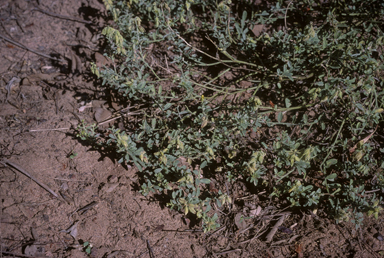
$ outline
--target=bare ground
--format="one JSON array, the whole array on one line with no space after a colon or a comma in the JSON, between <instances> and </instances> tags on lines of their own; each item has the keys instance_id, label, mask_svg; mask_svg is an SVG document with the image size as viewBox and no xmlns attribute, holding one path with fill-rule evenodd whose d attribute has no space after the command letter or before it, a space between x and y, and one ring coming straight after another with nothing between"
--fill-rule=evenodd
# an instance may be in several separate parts
<instances>
[{"instance_id":1,"label":"bare ground","mask_svg":"<svg viewBox=\"0 0 384 258\"><path fill-rule=\"evenodd\" d=\"M221 222L222 226L218 231L206 234L180 213L166 208L163 201L155 196L145 197L139 193L138 175L133 167L123 167L111 156L105 156L85 145L77 138L74 130L80 121L95 122L94 114L97 108L89 108L79 113L79 108L90 100L103 99L103 90L89 74L89 63L101 52L99 35L107 17L103 5L97 0L40 1L4 0L0 2L0 76L0 174L1 220L0 229L1 257L242 257L380 257L384 254L383 235L383 215L378 219L366 218L362 227L358 229L351 223L336 224L327 218L327 214L306 214L299 212L286 212L279 207L268 207L267 198L262 194L251 196L241 184L235 185L234 202L228 216L222 216ZM266 241L268 235L279 220L281 224L270 242ZM55 60L29 51L16 43L61 61ZM88 251L84 245L87 241L93 246ZM22 171L28 172L30 176L23 175ZM46 190L51 189L57 197ZM242 216L249 219L238 219ZM13 77L15 82L10 84Z\"/></svg>"}]
</instances>

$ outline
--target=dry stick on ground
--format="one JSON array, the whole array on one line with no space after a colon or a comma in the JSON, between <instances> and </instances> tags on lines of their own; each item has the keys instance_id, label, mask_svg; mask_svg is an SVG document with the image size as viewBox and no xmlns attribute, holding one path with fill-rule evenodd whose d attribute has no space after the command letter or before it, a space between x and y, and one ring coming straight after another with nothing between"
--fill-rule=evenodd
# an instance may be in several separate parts
<instances>
[{"instance_id":1,"label":"dry stick on ground","mask_svg":"<svg viewBox=\"0 0 384 258\"><path fill-rule=\"evenodd\" d=\"M142 113L129 112L125 113L122 113L126 110L128 110L132 107L128 106L130 107L124 108L116 112L110 117L105 120L102 121L96 124L99 126L105 124L120 118L124 116L125 117L129 115L137 115ZM139 110L134 110L136 111L140 111L145 109L137 109Z\"/></svg>"},{"instance_id":2,"label":"dry stick on ground","mask_svg":"<svg viewBox=\"0 0 384 258\"><path fill-rule=\"evenodd\" d=\"M68 130L72 128L54 128L52 129L30 129L29 132L40 132L51 131L55 131Z\"/></svg>"},{"instance_id":3,"label":"dry stick on ground","mask_svg":"<svg viewBox=\"0 0 384 258\"><path fill-rule=\"evenodd\" d=\"M31 179L47 191L53 195L59 200L63 202L65 202L63 199L47 186L44 184L40 182L34 177L27 172L22 168L14 163L6 159L0 161L4 166L8 166L7 165L12 167L20 172Z\"/></svg>"},{"instance_id":4,"label":"dry stick on ground","mask_svg":"<svg viewBox=\"0 0 384 258\"><path fill-rule=\"evenodd\" d=\"M229 250L216 253L214 254L219 255L221 255L228 254L232 252L240 251L241 253L242 249L232 249L234 250Z\"/></svg>"},{"instance_id":5,"label":"dry stick on ground","mask_svg":"<svg viewBox=\"0 0 384 258\"><path fill-rule=\"evenodd\" d=\"M155 258L154 253L153 255L153 251L150 245L149 240L146 240L147 244L147 247L149 251L150 258Z\"/></svg>"},{"instance_id":6,"label":"dry stick on ground","mask_svg":"<svg viewBox=\"0 0 384 258\"><path fill-rule=\"evenodd\" d=\"M266 238L266 242L271 242L279 227L281 226L288 215L282 215L280 218L268 234Z\"/></svg>"},{"instance_id":7,"label":"dry stick on ground","mask_svg":"<svg viewBox=\"0 0 384 258\"><path fill-rule=\"evenodd\" d=\"M109 118L97 124L99 126L104 124L107 123L111 122L124 116L131 115L137 115L142 113L133 113L131 112L123 114L119 114L116 112L117 113L114 113L119 115L113 116L115 115L110 116L113 118Z\"/></svg>"},{"instance_id":8,"label":"dry stick on ground","mask_svg":"<svg viewBox=\"0 0 384 258\"><path fill-rule=\"evenodd\" d=\"M216 232L211 233L209 237L208 236L207 240L211 239L214 235L226 229L226 226L222 226L222 227L215 231Z\"/></svg>"},{"instance_id":9,"label":"dry stick on ground","mask_svg":"<svg viewBox=\"0 0 384 258\"><path fill-rule=\"evenodd\" d=\"M25 46L20 43L14 41L0 34L0 38L6 41L19 47L27 50L38 55L48 58L53 60L62 62L66 62L66 61L62 59L58 59L45 54L39 52Z\"/></svg>"},{"instance_id":10,"label":"dry stick on ground","mask_svg":"<svg viewBox=\"0 0 384 258\"><path fill-rule=\"evenodd\" d=\"M9 255L12 257L25 257L30 258L35 256L24 255L22 254L19 254L12 252L1 251L1 253L8 256Z\"/></svg>"},{"instance_id":11,"label":"dry stick on ground","mask_svg":"<svg viewBox=\"0 0 384 258\"><path fill-rule=\"evenodd\" d=\"M31 11L38 11L53 17L56 17L62 19L70 20L78 22L87 24L91 24L93 23L92 21L88 21L78 18L67 16L61 15L47 11L41 9L37 7L36 7Z\"/></svg>"}]
</instances>

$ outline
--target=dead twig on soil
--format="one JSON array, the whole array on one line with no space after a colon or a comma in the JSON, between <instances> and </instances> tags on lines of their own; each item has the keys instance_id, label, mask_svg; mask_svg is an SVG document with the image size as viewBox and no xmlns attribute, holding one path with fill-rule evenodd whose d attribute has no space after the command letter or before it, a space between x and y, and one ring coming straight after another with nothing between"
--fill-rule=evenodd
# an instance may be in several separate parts
<instances>
[{"instance_id":1,"label":"dead twig on soil","mask_svg":"<svg viewBox=\"0 0 384 258\"><path fill-rule=\"evenodd\" d=\"M81 213L81 215L84 214L84 213L98 204L98 202L94 201L81 208L80 208L77 210L75 210L79 213Z\"/></svg>"},{"instance_id":2,"label":"dead twig on soil","mask_svg":"<svg viewBox=\"0 0 384 258\"><path fill-rule=\"evenodd\" d=\"M153 251L149 243L149 240L146 240L147 248L148 250L142 253L138 256L136 257L141 257L143 255L147 253L149 253L150 258L155 258L154 253L153 255Z\"/></svg>"},{"instance_id":3,"label":"dead twig on soil","mask_svg":"<svg viewBox=\"0 0 384 258\"><path fill-rule=\"evenodd\" d=\"M128 110L132 107L129 106L129 107L121 109L122 110L117 111L110 117L105 120L101 121L97 123L98 126L102 125L106 123L109 123L115 120L123 117L127 117L129 115L138 115L143 113L137 112L138 113L132 112L127 112L125 113L124 111ZM142 109L135 110L135 111L139 111L144 110L144 108Z\"/></svg>"},{"instance_id":4,"label":"dead twig on soil","mask_svg":"<svg viewBox=\"0 0 384 258\"><path fill-rule=\"evenodd\" d=\"M268 234L266 238L266 242L271 242L278 229L283 223L285 219L286 219L288 215L282 215L280 218Z\"/></svg>"},{"instance_id":5,"label":"dead twig on soil","mask_svg":"<svg viewBox=\"0 0 384 258\"><path fill-rule=\"evenodd\" d=\"M226 226L222 226L222 227L215 231L216 232L211 233L211 234L207 239L207 240L211 239L214 235L226 229Z\"/></svg>"},{"instance_id":6,"label":"dead twig on soil","mask_svg":"<svg viewBox=\"0 0 384 258\"><path fill-rule=\"evenodd\" d=\"M88 180L79 180L67 179L55 177L55 178L52 179L62 181L75 182L85 182Z\"/></svg>"},{"instance_id":7,"label":"dead twig on soil","mask_svg":"<svg viewBox=\"0 0 384 258\"><path fill-rule=\"evenodd\" d=\"M32 129L28 131L31 132L38 132L49 131L53 131L68 130L72 128L54 128L52 129Z\"/></svg>"},{"instance_id":8,"label":"dead twig on soil","mask_svg":"<svg viewBox=\"0 0 384 258\"><path fill-rule=\"evenodd\" d=\"M65 202L63 199L47 186L43 183L39 182L36 178L31 175L22 168L14 163L9 161L10 160L3 159L5 160L0 161L0 163L7 167L8 166L10 166L17 170L23 174L28 177L35 182L44 189L50 193L54 196L59 200L63 202Z\"/></svg>"},{"instance_id":9,"label":"dead twig on soil","mask_svg":"<svg viewBox=\"0 0 384 258\"><path fill-rule=\"evenodd\" d=\"M93 22L92 21L88 21L78 18L67 16L61 15L44 10L41 9L37 7L31 10L34 11L38 11L48 15L54 17L67 20L70 20L82 23L89 24L93 24Z\"/></svg>"},{"instance_id":10,"label":"dead twig on soil","mask_svg":"<svg viewBox=\"0 0 384 258\"><path fill-rule=\"evenodd\" d=\"M266 232L267 232L267 229L263 231L259 230L257 233L259 234L257 234L250 239L240 242L239 243L240 245L243 244L250 242L256 239L262 235Z\"/></svg>"},{"instance_id":11,"label":"dead twig on soil","mask_svg":"<svg viewBox=\"0 0 384 258\"><path fill-rule=\"evenodd\" d=\"M0 38L12 44L29 51L36 54L53 60L62 62L66 62L66 61L62 59L58 59L45 54L39 52L27 47L20 43L14 41L0 34Z\"/></svg>"},{"instance_id":12,"label":"dead twig on soil","mask_svg":"<svg viewBox=\"0 0 384 258\"><path fill-rule=\"evenodd\" d=\"M124 117L130 115L138 115L142 113L137 113L131 112L123 114L118 114L117 111L115 115L112 115L112 118L109 118L97 124L99 126L104 124L109 123L117 119L119 119L124 116Z\"/></svg>"},{"instance_id":13,"label":"dead twig on soil","mask_svg":"<svg viewBox=\"0 0 384 258\"><path fill-rule=\"evenodd\" d=\"M0 252L4 255L8 255L7 256L9 255L13 257L26 257L30 258L34 256L32 256L26 255L14 253L15 252L9 252L4 251Z\"/></svg>"},{"instance_id":14,"label":"dead twig on soil","mask_svg":"<svg viewBox=\"0 0 384 258\"><path fill-rule=\"evenodd\" d=\"M154 253L153 255L153 251L149 243L149 240L145 241L147 242L147 247L149 251L150 258L155 258Z\"/></svg>"},{"instance_id":15,"label":"dead twig on soil","mask_svg":"<svg viewBox=\"0 0 384 258\"><path fill-rule=\"evenodd\" d=\"M232 249L234 250L229 250L216 253L214 254L219 255L221 255L228 254L233 252L240 251L241 253L242 249Z\"/></svg>"},{"instance_id":16,"label":"dead twig on soil","mask_svg":"<svg viewBox=\"0 0 384 258\"><path fill-rule=\"evenodd\" d=\"M126 254L130 256L134 256L134 254L126 250L116 250L118 251L113 251L112 253L107 256L107 258L119 257L121 257L117 255L122 254Z\"/></svg>"}]
</instances>

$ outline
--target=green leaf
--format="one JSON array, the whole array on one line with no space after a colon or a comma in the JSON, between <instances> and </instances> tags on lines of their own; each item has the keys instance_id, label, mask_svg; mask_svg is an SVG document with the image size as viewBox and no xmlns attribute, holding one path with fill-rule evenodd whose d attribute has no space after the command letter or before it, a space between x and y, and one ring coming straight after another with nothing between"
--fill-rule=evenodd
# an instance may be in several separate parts
<instances>
[{"instance_id":1,"label":"green leaf","mask_svg":"<svg viewBox=\"0 0 384 258\"><path fill-rule=\"evenodd\" d=\"M245 11L243 11L241 23L242 28L244 28L245 24L245 21L247 17L247 12Z\"/></svg>"},{"instance_id":2,"label":"green leaf","mask_svg":"<svg viewBox=\"0 0 384 258\"><path fill-rule=\"evenodd\" d=\"M286 108L289 108L291 105L291 103L289 99L287 98L286 97L285 102Z\"/></svg>"},{"instance_id":3,"label":"green leaf","mask_svg":"<svg viewBox=\"0 0 384 258\"><path fill-rule=\"evenodd\" d=\"M283 116L282 112L279 112L278 115L278 122L280 123L282 120Z\"/></svg>"},{"instance_id":4,"label":"green leaf","mask_svg":"<svg viewBox=\"0 0 384 258\"><path fill-rule=\"evenodd\" d=\"M327 160L326 164L326 168L328 168L333 165L337 164L337 159L329 159L331 160Z\"/></svg>"},{"instance_id":5,"label":"green leaf","mask_svg":"<svg viewBox=\"0 0 384 258\"><path fill-rule=\"evenodd\" d=\"M199 180L201 181L199 182L206 184L210 184L210 179L204 178L203 178Z\"/></svg>"},{"instance_id":6,"label":"green leaf","mask_svg":"<svg viewBox=\"0 0 384 258\"><path fill-rule=\"evenodd\" d=\"M171 103L167 103L163 108L164 112L165 111L170 108L173 104Z\"/></svg>"},{"instance_id":7,"label":"green leaf","mask_svg":"<svg viewBox=\"0 0 384 258\"><path fill-rule=\"evenodd\" d=\"M334 181L334 179L338 176L336 175L338 174L334 173L329 175L326 177L326 180L330 181Z\"/></svg>"}]
</instances>

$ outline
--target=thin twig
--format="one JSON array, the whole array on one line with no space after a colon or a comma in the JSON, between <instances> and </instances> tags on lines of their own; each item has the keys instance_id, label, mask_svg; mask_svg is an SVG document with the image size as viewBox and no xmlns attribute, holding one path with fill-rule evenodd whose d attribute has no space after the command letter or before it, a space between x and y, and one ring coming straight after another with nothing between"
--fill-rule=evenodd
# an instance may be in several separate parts
<instances>
[{"instance_id":1,"label":"thin twig","mask_svg":"<svg viewBox=\"0 0 384 258\"><path fill-rule=\"evenodd\" d=\"M8 256L9 255L13 257L30 257L28 258L32 257L32 256L20 254L12 252L10 252L2 251L1 253Z\"/></svg>"},{"instance_id":2,"label":"thin twig","mask_svg":"<svg viewBox=\"0 0 384 258\"><path fill-rule=\"evenodd\" d=\"M292 1L290 2L289 3L286 10L284 19L285 23L285 27L286 31L288 31L286 19L288 10L290 5L292 4Z\"/></svg>"},{"instance_id":3,"label":"thin twig","mask_svg":"<svg viewBox=\"0 0 384 258\"><path fill-rule=\"evenodd\" d=\"M66 61L62 59L58 59L45 54L39 52L27 47L20 43L14 41L0 34L0 38L1 38L6 41L19 47L27 50L38 55L48 58L53 60L62 62L66 62Z\"/></svg>"},{"instance_id":4,"label":"thin twig","mask_svg":"<svg viewBox=\"0 0 384 258\"><path fill-rule=\"evenodd\" d=\"M282 215L280 218L268 234L266 238L266 242L271 242L278 229L283 223L287 216L288 215Z\"/></svg>"},{"instance_id":5,"label":"thin twig","mask_svg":"<svg viewBox=\"0 0 384 258\"><path fill-rule=\"evenodd\" d=\"M52 179L61 181L76 182L84 182L88 180L76 180L70 179L58 178L56 177Z\"/></svg>"},{"instance_id":6,"label":"thin twig","mask_svg":"<svg viewBox=\"0 0 384 258\"><path fill-rule=\"evenodd\" d=\"M55 128L51 129L32 129L28 131L31 132L35 132L50 131L55 131L64 130L68 130L71 128Z\"/></svg>"},{"instance_id":7,"label":"thin twig","mask_svg":"<svg viewBox=\"0 0 384 258\"><path fill-rule=\"evenodd\" d=\"M238 67L234 67L230 65L226 64L229 63L234 63L234 61L232 60L222 60L218 58L214 57L203 51L195 47L190 44L183 38L180 35L176 34L176 36L182 40L185 44L193 49L198 52L208 57L213 59L226 66L233 69L245 70L247 71L258 72L257 70L249 69L250 68ZM171 28L170 29L173 31ZM248 62L247 64L249 64ZM205 63L204 65L206 65ZM254 64L253 66L255 66Z\"/></svg>"},{"instance_id":8,"label":"thin twig","mask_svg":"<svg viewBox=\"0 0 384 258\"><path fill-rule=\"evenodd\" d=\"M229 254L228 253L239 251L242 251L242 249L232 249L234 250L229 250L216 253L214 254L219 255Z\"/></svg>"},{"instance_id":9,"label":"thin twig","mask_svg":"<svg viewBox=\"0 0 384 258\"><path fill-rule=\"evenodd\" d=\"M98 204L98 202L94 201L90 203L83 207L76 210L77 214L78 213L84 214L84 213Z\"/></svg>"},{"instance_id":10,"label":"thin twig","mask_svg":"<svg viewBox=\"0 0 384 258\"><path fill-rule=\"evenodd\" d=\"M104 124L107 123L111 122L124 116L131 115L138 115L142 113L137 113L129 112L131 113L121 114L120 114L114 117L110 118L107 119L97 124L99 126Z\"/></svg>"},{"instance_id":11,"label":"thin twig","mask_svg":"<svg viewBox=\"0 0 384 258\"><path fill-rule=\"evenodd\" d=\"M380 189L374 189L376 190L367 191L363 192L366 194L376 192L382 190Z\"/></svg>"},{"instance_id":12,"label":"thin twig","mask_svg":"<svg viewBox=\"0 0 384 258\"><path fill-rule=\"evenodd\" d=\"M5 166L9 165L23 174L28 177L54 196L61 201L65 202L64 201L64 200L52 190L47 186L43 183L40 182L34 177L27 172L21 167L10 161L6 159L5 159L1 161L0 162L1 163Z\"/></svg>"},{"instance_id":13,"label":"thin twig","mask_svg":"<svg viewBox=\"0 0 384 258\"><path fill-rule=\"evenodd\" d=\"M259 234L256 235L252 237L252 238L239 243L240 245L243 244L253 241L255 239L256 239L262 235L266 232L267 232L267 229L263 231L262 230L260 234L259 232L261 231L258 231L258 232Z\"/></svg>"},{"instance_id":14,"label":"thin twig","mask_svg":"<svg viewBox=\"0 0 384 258\"><path fill-rule=\"evenodd\" d=\"M238 232L238 235L242 234L247 231L255 227L255 225L251 224L253 225L251 225L244 229Z\"/></svg>"},{"instance_id":15,"label":"thin twig","mask_svg":"<svg viewBox=\"0 0 384 258\"><path fill-rule=\"evenodd\" d=\"M335 138L335 140L330 148L330 150L327 154L323 161L320 165L321 170L324 171L323 163L324 164L326 162L334 147L340 134L346 120L347 119L344 119L337 134Z\"/></svg>"},{"instance_id":16,"label":"thin twig","mask_svg":"<svg viewBox=\"0 0 384 258\"><path fill-rule=\"evenodd\" d=\"M153 251L150 245L149 240L145 241L147 242L147 247L149 251L150 258L155 258L154 253L153 255Z\"/></svg>"},{"instance_id":17,"label":"thin twig","mask_svg":"<svg viewBox=\"0 0 384 258\"><path fill-rule=\"evenodd\" d=\"M93 23L92 21L88 21L78 18L67 16L61 15L47 11L41 9L37 7L36 7L31 11L36 11L34 10L41 12L50 16L55 17L62 19L70 20L78 22L87 24L91 24Z\"/></svg>"},{"instance_id":18,"label":"thin twig","mask_svg":"<svg viewBox=\"0 0 384 258\"><path fill-rule=\"evenodd\" d=\"M211 233L211 234L208 238L208 240L214 236L216 234L226 229L226 226L222 226L222 227L215 231L216 232Z\"/></svg>"}]
</instances>

